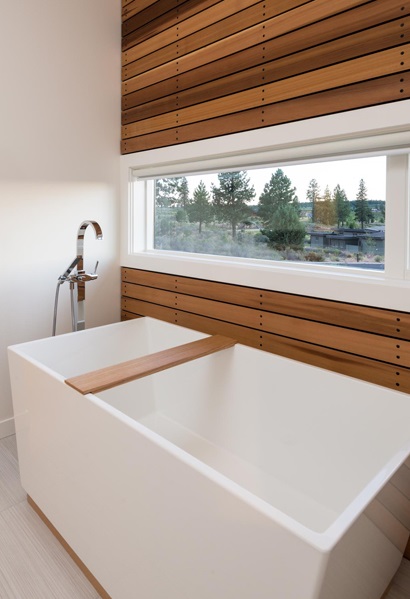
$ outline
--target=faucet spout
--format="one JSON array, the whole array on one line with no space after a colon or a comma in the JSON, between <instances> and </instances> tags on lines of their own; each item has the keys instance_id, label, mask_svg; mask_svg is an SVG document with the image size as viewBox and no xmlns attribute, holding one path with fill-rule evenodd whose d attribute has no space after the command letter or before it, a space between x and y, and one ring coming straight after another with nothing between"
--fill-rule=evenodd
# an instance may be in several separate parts
<instances>
[{"instance_id":1,"label":"faucet spout","mask_svg":"<svg viewBox=\"0 0 410 599\"><path fill-rule=\"evenodd\" d=\"M100 226L96 221L86 220L80 226L78 230L77 237L77 256L79 259L78 270L83 270L84 242L84 238L86 230L88 226L92 226L95 232L96 238L100 241L103 237L102 230Z\"/></svg>"},{"instance_id":2,"label":"faucet spout","mask_svg":"<svg viewBox=\"0 0 410 599\"><path fill-rule=\"evenodd\" d=\"M90 220L84 220L81 224L78 230L77 237L77 286L77 301L78 315L77 330L85 329L84 301L85 299L85 284L86 280L91 280L97 278L97 274L87 275L84 270L84 239L86 230L90 225L94 230L97 240L101 240L103 237L101 226L96 221Z\"/></svg>"}]
</instances>

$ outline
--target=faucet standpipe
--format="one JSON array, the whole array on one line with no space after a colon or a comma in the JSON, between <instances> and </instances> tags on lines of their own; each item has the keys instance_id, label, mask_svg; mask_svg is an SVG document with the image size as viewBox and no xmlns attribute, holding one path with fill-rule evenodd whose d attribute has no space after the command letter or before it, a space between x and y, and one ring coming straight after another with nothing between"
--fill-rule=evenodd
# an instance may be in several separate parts
<instances>
[{"instance_id":1,"label":"faucet standpipe","mask_svg":"<svg viewBox=\"0 0 410 599\"><path fill-rule=\"evenodd\" d=\"M97 260L93 274L84 271L84 238L87 227L90 226L94 229L97 240L101 240L103 237L101 226L95 221L86 220L80 225L77 235L77 256L62 275L58 277L55 299L52 336L56 335L56 326L59 290L62 284L67 281L70 283L71 310L72 330L76 331L85 329L85 309L84 305L85 299L85 282L94 280L98 278L97 271L99 262ZM76 272L72 272L75 267L77 267Z\"/></svg>"}]
</instances>

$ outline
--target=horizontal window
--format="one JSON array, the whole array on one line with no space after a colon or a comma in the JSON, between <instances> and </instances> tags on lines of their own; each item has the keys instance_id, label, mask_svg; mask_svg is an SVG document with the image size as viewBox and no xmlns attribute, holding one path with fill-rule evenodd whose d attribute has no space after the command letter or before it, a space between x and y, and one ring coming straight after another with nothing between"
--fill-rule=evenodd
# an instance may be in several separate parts
<instances>
[{"instance_id":1,"label":"horizontal window","mask_svg":"<svg viewBox=\"0 0 410 599\"><path fill-rule=\"evenodd\" d=\"M407 115L410 102L405 101L394 107L382 106L229 136L129 155L121 157L122 178L122 265L141 269L368 305L378 306L407 311L409 304L409 158L410 134Z\"/></svg>"},{"instance_id":2,"label":"horizontal window","mask_svg":"<svg viewBox=\"0 0 410 599\"><path fill-rule=\"evenodd\" d=\"M308 262L322 265L383 270L385 249L386 177L386 157L375 157L280 167L230 171L154 179L151 187L155 217L152 249L170 251L285 262Z\"/></svg>"}]
</instances>

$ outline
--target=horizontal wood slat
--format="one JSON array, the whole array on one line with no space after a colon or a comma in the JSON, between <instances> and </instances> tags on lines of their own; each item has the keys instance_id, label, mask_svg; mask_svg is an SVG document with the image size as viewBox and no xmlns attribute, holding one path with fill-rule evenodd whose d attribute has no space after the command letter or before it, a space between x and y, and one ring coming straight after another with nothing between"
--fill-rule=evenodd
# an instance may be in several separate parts
<instances>
[{"instance_id":1,"label":"horizontal wood slat","mask_svg":"<svg viewBox=\"0 0 410 599\"><path fill-rule=\"evenodd\" d=\"M312 27L317 36L317 24L310 6L302 6L292 11L274 18L274 24L248 29L223 39L216 43L204 45L202 36L200 45L190 51L186 48L184 53L181 52L180 43L174 48L168 45L163 49L149 54L143 59L139 53L139 59L129 63L127 59L123 68L124 93L129 93L138 88L208 65L212 68L216 61L234 55L233 72L243 70L242 51L251 49L257 52L248 68L271 60L272 47L277 48L279 43L284 42L284 50L279 56L296 53L319 43L314 37L311 41ZM324 16L328 17L328 25L321 34L326 42L339 37L331 32L337 23L339 27L346 23L347 17L345 13L339 14L338 10L325 0L313 0L317 2L325 2L322 8ZM381 16L379 9L374 17L375 25L380 23L376 16ZM397 15L397 10L389 13L401 18L404 14ZM357 32L357 28L353 26L349 33ZM220 77L216 68L213 76ZM364 25L363 15L359 20ZM359 6L363 3L355 2ZM320 21L322 28L324 21ZM398 44L400 39L398 34Z\"/></svg>"},{"instance_id":2,"label":"horizontal wood slat","mask_svg":"<svg viewBox=\"0 0 410 599\"><path fill-rule=\"evenodd\" d=\"M158 1L156 0L122 0L122 17L123 21L124 21L134 15L143 11L148 7Z\"/></svg>"},{"instance_id":3,"label":"horizontal wood slat","mask_svg":"<svg viewBox=\"0 0 410 599\"><path fill-rule=\"evenodd\" d=\"M285 336L322 346L328 347L330 338L334 349L365 356L410 368L410 342L386 337L379 337L376 344L373 334L367 333L307 320L285 316L259 309L246 308L229 303L201 298L138 286L123 284L123 295L127 297L134 297L143 301L149 301L180 310L226 321L243 326L278 335Z\"/></svg>"},{"instance_id":4,"label":"horizontal wood slat","mask_svg":"<svg viewBox=\"0 0 410 599\"><path fill-rule=\"evenodd\" d=\"M397 75L373 80L358 84L299 98L229 115L158 132L122 140L121 147L123 153L137 152L160 147L165 147L181 143L234 133L239 130L246 131L316 116L331 114L345 110L377 105L382 97L385 103L410 98L410 70Z\"/></svg>"},{"instance_id":5,"label":"horizontal wood slat","mask_svg":"<svg viewBox=\"0 0 410 599\"><path fill-rule=\"evenodd\" d=\"M123 50L152 37L155 33L157 34L168 29L174 25L178 25L184 20L194 16L212 6L221 2L221 0L193 0L183 3L176 0L162 0L155 12L152 10L145 10L143 14L138 14L134 16L128 13L128 20L124 21L122 29L123 41ZM153 32L150 22L155 18L155 32ZM171 11L166 9L171 6Z\"/></svg>"},{"instance_id":6,"label":"horizontal wood slat","mask_svg":"<svg viewBox=\"0 0 410 599\"><path fill-rule=\"evenodd\" d=\"M242 31L252 31L252 35L258 34L258 42L263 41L260 32L264 22L269 24L270 19L275 18L279 15L287 15L293 9L306 4L322 4L327 0L278 0L274 3L258 2L254 0L235 0L235 3L222 1L206 10L195 17L170 26L167 30L158 34L143 42L139 42L138 37L134 40L134 46L129 49L125 49L122 56L123 64L125 65L150 55L149 64L151 68L177 58L182 53L187 54L229 38ZM333 0L336 4L347 2L354 5L361 4L364 0Z\"/></svg>"},{"instance_id":7,"label":"horizontal wood slat","mask_svg":"<svg viewBox=\"0 0 410 599\"><path fill-rule=\"evenodd\" d=\"M217 41L225 36L221 28L225 27L225 33L231 34L264 20L260 0L235 0L235 3L222 1L214 2L206 0L198 5L194 0L182 5L191 9L192 18L189 18L189 10L183 14L180 9L156 19L154 32L151 27L139 29L123 37L123 61L125 65L134 60L136 55L140 57L160 52L158 49L168 47L174 58L177 54L177 44L184 43L184 52L195 50L207 43ZM287 0L293 4L297 5L310 0ZM168 26L164 29L163 25L165 18L168 22ZM137 54L133 48L136 44L139 48Z\"/></svg>"},{"instance_id":8,"label":"horizontal wood slat","mask_svg":"<svg viewBox=\"0 0 410 599\"><path fill-rule=\"evenodd\" d=\"M124 6L123 99L123 122L121 152L128 153L222 135L367 106L409 98L407 75L409 70L410 8L407 2L372 0L280 0L270 3L253 0L238 0L234 3L212 0L187 0L183 2L165 0L161 2L128 3ZM394 73L400 77L394 88L387 91ZM371 92L362 84L375 82Z\"/></svg>"},{"instance_id":9,"label":"horizontal wood slat","mask_svg":"<svg viewBox=\"0 0 410 599\"><path fill-rule=\"evenodd\" d=\"M174 94L170 93L165 97L145 103L123 113L123 123L128 124L168 112L172 106L180 114L182 108L192 106L229 95L230 99L234 93L253 88L258 80L264 84L263 91L267 84L291 78L298 73L313 71L339 62L342 55L346 59L350 59L360 56L364 50L375 52L385 47L398 45L397 22L395 21L326 44L319 48L315 47L302 52L269 62L265 62L265 67L262 75L260 66L255 67L182 91L178 90ZM410 31L410 15L403 19L407 31ZM369 70L368 79L372 78ZM244 103L240 109L246 108Z\"/></svg>"},{"instance_id":10,"label":"horizontal wood slat","mask_svg":"<svg viewBox=\"0 0 410 599\"><path fill-rule=\"evenodd\" d=\"M115 365L110 366L64 380L66 384L83 394L99 392L158 372L211 354L232 347L237 341L218 335L206 338L144 356Z\"/></svg>"},{"instance_id":11,"label":"horizontal wood slat","mask_svg":"<svg viewBox=\"0 0 410 599\"><path fill-rule=\"evenodd\" d=\"M251 109L256 105L271 104L294 98L296 87L298 97L319 92L329 88L336 88L362 81L365 70L366 80L381 77L385 75L404 71L410 67L410 60L404 60L404 55L408 55L410 50L410 43L398 47L334 65L276 82L258 86L254 88L184 108L123 126L122 133L123 139L184 125Z\"/></svg>"},{"instance_id":12,"label":"horizontal wood slat","mask_svg":"<svg viewBox=\"0 0 410 599\"><path fill-rule=\"evenodd\" d=\"M270 3L260 2L255 6L253 0L236 0L235 3L222 2L215 7L201 13L197 19L190 19L175 27L123 52L123 64L127 65L132 62L140 61L144 70L155 67L180 57L182 53L186 55L200 51L206 47L211 54L210 60L215 60L214 52L233 53L228 44L233 44L238 50L248 46L261 43L268 36L273 35L277 36L326 18L348 8L353 8L365 3L366 0L332 0L332 4L325 0L282 0ZM234 10L238 4L238 11ZM270 35L269 30L273 30Z\"/></svg>"},{"instance_id":13,"label":"horizontal wood slat","mask_svg":"<svg viewBox=\"0 0 410 599\"><path fill-rule=\"evenodd\" d=\"M123 285L133 284L160 290L168 291L237 305L305 319L378 334L410 341L410 313L390 310L296 295L268 290L165 274L135 269L123 268L122 273Z\"/></svg>"},{"instance_id":14,"label":"horizontal wood slat","mask_svg":"<svg viewBox=\"0 0 410 599\"><path fill-rule=\"evenodd\" d=\"M122 268L122 317L126 319L139 315L158 318L210 334L219 334L237 339L240 343L371 382L410 393L410 314L402 312L375 308L294 295L259 289L138 270Z\"/></svg>"},{"instance_id":15,"label":"horizontal wood slat","mask_svg":"<svg viewBox=\"0 0 410 599\"><path fill-rule=\"evenodd\" d=\"M370 16L367 6L360 6L353 11L338 14L327 21L327 28L320 22L305 26L302 30L298 30L270 39L265 39L263 43L251 46L202 66L198 65L184 73L180 60L178 64L178 73L176 76L176 65L168 63L168 72L163 72L163 80L158 79L158 72L149 71L134 80L137 91L123 96L123 110L148 102L216 80L226 78L239 72L260 67L259 79L264 76L262 69L264 64L287 56L298 55L316 47L318 53L322 52L325 59L330 47L322 44L341 41L350 35L360 36L362 32L371 31L376 26L392 25L392 20L396 18L402 4L401 0L392 0L387 3L383 0L377 0ZM400 32L397 38L397 44L409 40L408 26L401 27L400 19L393 22ZM410 12L409 4L401 17L406 17Z\"/></svg>"}]
</instances>

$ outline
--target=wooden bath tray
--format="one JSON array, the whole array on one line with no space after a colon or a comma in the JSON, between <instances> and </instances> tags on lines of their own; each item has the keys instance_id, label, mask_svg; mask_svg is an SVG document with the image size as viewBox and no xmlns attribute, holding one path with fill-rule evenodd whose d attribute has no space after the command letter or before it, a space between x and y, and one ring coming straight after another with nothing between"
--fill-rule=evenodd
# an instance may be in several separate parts
<instances>
[{"instance_id":1,"label":"wooden bath tray","mask_svg":"<svg viewBox=\"0 0 410 599\"><path fill-rule=\"evenodd\" d=\"M115 365L110 366L64 380L67 384L82 394L94 393L108 389L157 372L210 354L234 346L237 340L218 335L214 335L209 337L141 357Z\"/></svg>"}]
</instances>

